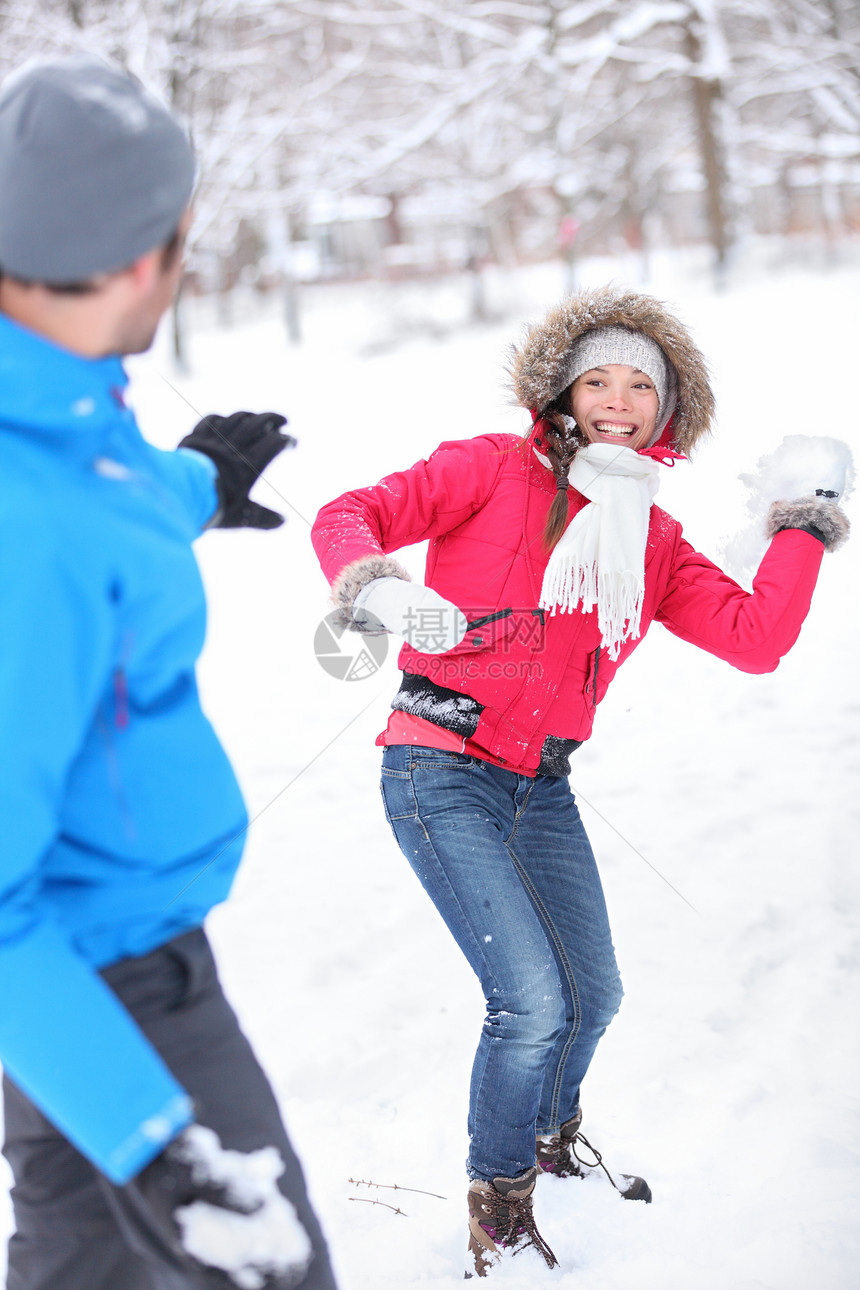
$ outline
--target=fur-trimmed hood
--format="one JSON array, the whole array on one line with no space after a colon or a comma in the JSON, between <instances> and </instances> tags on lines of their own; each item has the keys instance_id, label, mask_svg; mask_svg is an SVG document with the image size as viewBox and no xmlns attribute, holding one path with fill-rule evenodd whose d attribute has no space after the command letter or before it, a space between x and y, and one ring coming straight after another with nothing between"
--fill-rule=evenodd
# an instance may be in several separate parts
<instances>
[{"instance_id":1,"label":"fur-trimmed hood","mask_svg":"<svg viewBox=\"0 0 860 1290\"><path fill-rule=\"evenodd\" d=\"M677 403L670 429L670 446L686 455L709 430L714 413L714 399L704 358L685 327L659 300L639 293L606 287L569 296L527 331L521 343L512 345L508 367L516 401L531 412L542 413L550 402L570 384L571 348L576 339L587 331L609 326L624 326L641 332L658 343L674 369L677 382Z\"/></svg>"}]
</instances>

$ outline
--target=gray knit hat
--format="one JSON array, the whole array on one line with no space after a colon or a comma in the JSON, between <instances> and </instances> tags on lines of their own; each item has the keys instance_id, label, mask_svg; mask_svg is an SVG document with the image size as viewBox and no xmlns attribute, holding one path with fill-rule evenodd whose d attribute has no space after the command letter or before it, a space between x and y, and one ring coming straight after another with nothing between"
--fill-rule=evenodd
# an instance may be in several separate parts
<instances>
[{"instance_id":1,"label":"gray knit hat","mask_svg":"<svg viewBox=\"0 0 860 1290\"><path fill-rule=\"evenodd\" d=\"M194 181L194 160L189 138L169 110L126 71L100 58L82 53L61 59L29 63L8 77L0 92L0 270L22 279L57 285L87 280L100 272L122 269L170 239L189 201Z\"/></svg>"},{"instance_id":2,"label":"gray knit hat","mask_svg":"<svg viewBox=\"0 0 860 1290\"><path fill-rule=\"evenodd\" d=\"M658 397L657 421L649 444L658 440L675 408L677 400L677 380L672 366L658 343L641 332L622 326L608 326L584 332L574 343L570 351L567 384L571 384L580 376L593 368L611 364L626 364L646 374L654 383Z\"/></svg>"}]
</instances>

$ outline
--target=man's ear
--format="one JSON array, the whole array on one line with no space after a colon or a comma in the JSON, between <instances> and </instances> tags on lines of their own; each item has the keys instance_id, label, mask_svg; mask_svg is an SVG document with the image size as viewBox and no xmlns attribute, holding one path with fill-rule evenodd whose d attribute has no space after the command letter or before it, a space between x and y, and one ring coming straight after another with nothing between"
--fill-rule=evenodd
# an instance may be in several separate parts
<instances>
[{"instance_id":1,"label":"man's ear","mask_svg":"<svg viewBox=\"0 0 860 1290\"><path fill-rule=\"evenodd\" d=\"M122 272L130 279L132 285L144 295L152 286L159 274L161 263L161 251L159 247L139 257Z\"/></svg>"}]
</instances>

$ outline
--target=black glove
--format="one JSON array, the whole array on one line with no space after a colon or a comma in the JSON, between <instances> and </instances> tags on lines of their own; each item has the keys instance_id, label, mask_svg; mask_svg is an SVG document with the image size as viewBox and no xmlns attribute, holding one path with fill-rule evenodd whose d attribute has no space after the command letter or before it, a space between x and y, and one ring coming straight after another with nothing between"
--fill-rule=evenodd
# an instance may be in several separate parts
<instances>
[{"instance_id":1,"label":"black glove","mask_svg":"<svg viewBox=\"0 0 860 1290\"><path fill-rule=\"evenodd\" d=\"M111 1189L113 1202L124 1226L133 1230L138 1244L158 1250L160 1258L187 1276L190 1267L210 1290L236 1290L237 1286L253 1285L261 1290L292 1290L304 1281L312 1256L311 1243L294 1210L278 1190L276 1180L284 1168L279 1153L272 1147L249 1153L224 1150L215 1132L194 1124L184 1131L128 1185Z\"/></svg>"},{"instance_id":2,"label":"black glove","mask_svg":"<svg viewBox=\"0 0 860 1290\"><path fill-rule=\"evenodd\" d=\"M284 448L296 446L296 439L281 432L280 427L286 424L286 418L273 412L255 413L240 411L227 416L211 414L203 418L189 435L182 439L179 446L196 450L210 457L218 468L217 484L220 506L211 527L249 527L272 530L284 523L284 516L249 499L249 492L264 469Z\"/></svg>"}]
</instances>

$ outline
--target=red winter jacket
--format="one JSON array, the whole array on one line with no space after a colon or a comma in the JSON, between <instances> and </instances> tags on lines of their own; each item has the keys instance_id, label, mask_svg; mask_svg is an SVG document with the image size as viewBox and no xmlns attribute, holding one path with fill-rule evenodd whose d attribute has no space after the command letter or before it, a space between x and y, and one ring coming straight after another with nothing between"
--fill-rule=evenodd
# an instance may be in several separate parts
<instances>
[{"instance_id":1,"label":"red winter jacket","mask_svg":"<svg viewBox=\"0 0 860 1290\"><path fill-rule=\"evenodd\" d=\"M424 654L404 644L398 660L402 668L485 704L473 739L511 770L535 771L546 735L585 741L591 733L595 709L619 666L640 641L626 641L614 663L602 649L596 611L548 614L537 608L547 559L541 536L555 492L555 477L537 458L531 445L505 433L443 443L429 458L370 487L350 491L321 509L311 536L325 574L333 583L346 572L366 582L380 573L348 568L356 562L430 538L425 582L460 608L470 622L504 609L512 612L468 633L461 645L443 655ZM655 618L675 634L751 674L772 671L797 638L810 604L824 548L821 542L803 530L784 530L773 537L749 594L684 540L679 522L652 505L645 561L645 594L640 639ZM571 487L568 499L572 515L588 502Z\"/></svg>"}]
</instances>

